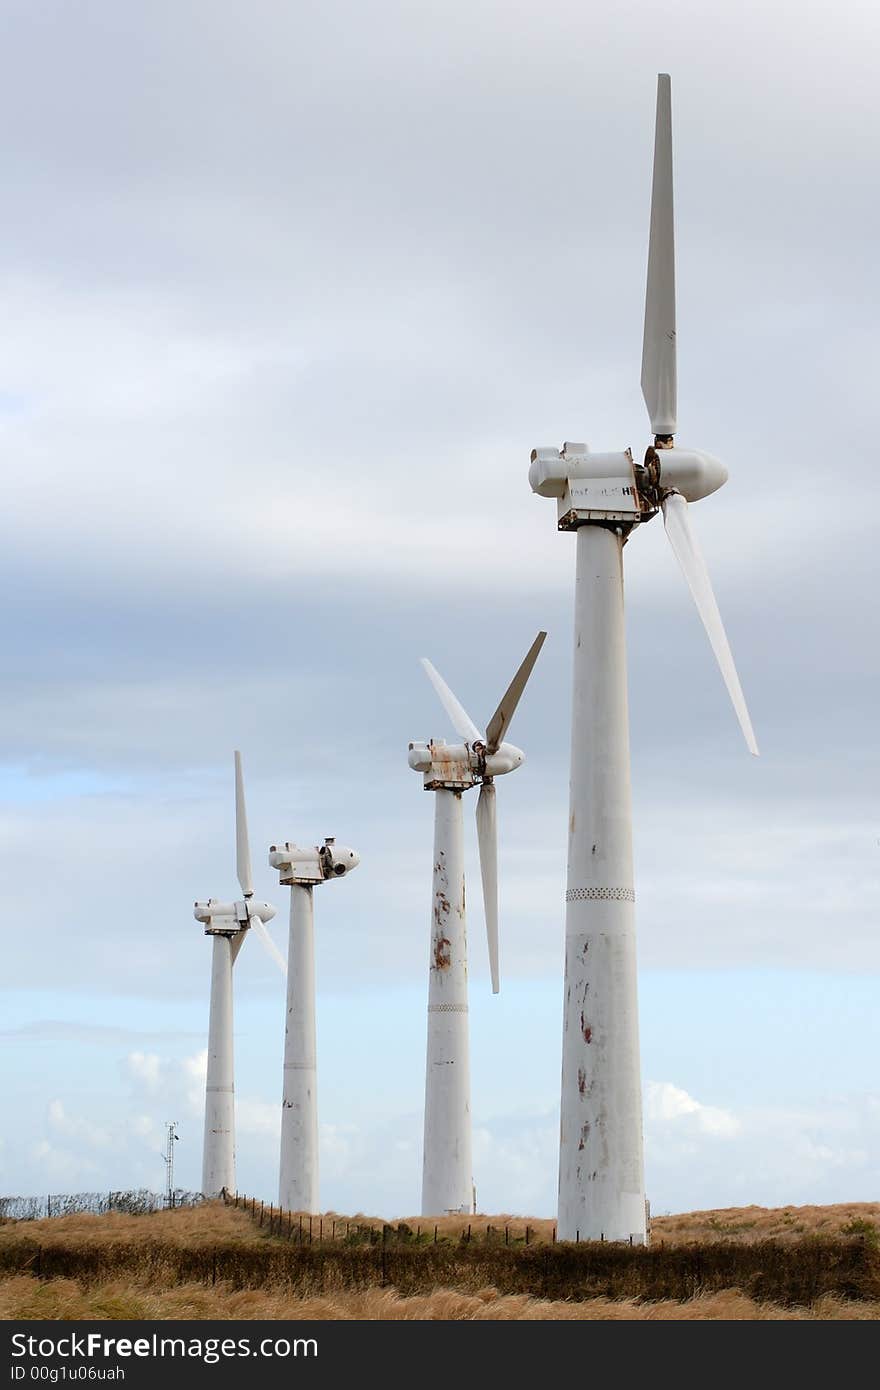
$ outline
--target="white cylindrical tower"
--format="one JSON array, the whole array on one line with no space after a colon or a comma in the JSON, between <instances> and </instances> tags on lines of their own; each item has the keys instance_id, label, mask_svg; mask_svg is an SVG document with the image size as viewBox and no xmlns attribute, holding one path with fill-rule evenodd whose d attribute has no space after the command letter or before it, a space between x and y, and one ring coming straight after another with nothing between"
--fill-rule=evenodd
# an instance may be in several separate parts
<instances>
[{"instance_id":1,"label":"white cylindrical tower","mask_svg":"<svg viewBox=\"0 0 880 1390\"><path fill-rule=\"evenodd\" d=\"M623 537L612 528L588 523L577 530L573 708L568 867L566 901L566 949L561 1109L558 1230L559 1239L646 1241L631 822L631 804L622 555Z\"/></svg>"},{"instance_id":2,"label":"white cylindrical tower","mask_svg":"<svg viewBox=\"0 0 880 1390\"><path fill-rule=\"evenodd\" d=\"M318 1213L319 1175L316 1066L315 969L314 944L313 886L293 883L291 889L287 1001L284 1056L279 1204L283 1210Z\"/></svg>"},{"instance_id":3,"label":"white cylindrical tower","mask_svg":"<svg viewBox=\"0 0 880 1390\"><path fill-rule=\"evenodd\" d=\"M435 791L435 821L432 910L429 980L423 1162L422 1215L428 1216L473 1210L467 984L467 969L462 802L460 791L440 789Z\"/></svg>"},{"instance_id":4,"label":"white cylindrical tower","mask_svg":"<svg viewBox=\"0 0 880 1390\"><path fill-rule=\"evenodd\" d=\"M232 938L229 934L213 933L213 943L203 1156L202 1193L207 1197L217 1197L224 1188L230 1192L235 1192L235 1160L234 1127Z\"/></svg>"}]
</instances>

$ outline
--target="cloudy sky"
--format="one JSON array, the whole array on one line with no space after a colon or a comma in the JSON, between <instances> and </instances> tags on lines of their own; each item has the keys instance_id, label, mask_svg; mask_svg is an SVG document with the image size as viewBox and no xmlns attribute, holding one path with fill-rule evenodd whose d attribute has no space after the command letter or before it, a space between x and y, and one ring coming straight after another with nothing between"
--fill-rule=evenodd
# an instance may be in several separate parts
<instances>
[{"instance_id":1,"label":"cloudy sky","mask_svg":"<svg viewBox=\"0 0 880 1390\"><path fill-rule=\"evenodd\" d=\"M555 1208L574 545L527 483L529 449L571 438L640 454L650 437L638 385L656 72L672 72L678 238L680 438L728 463L729 486L693 510L763 753L749 759L698 621L657 521L626 547L647 1183L653 1209L876 1198L880 1111L876 1077L880 900L875 422L880 18L868 0L613 4L316 0L155 0L149 7L0 0L0 455L4 472L0 851L3 894L1 1193L162 1185L163 1121L179 1121L178 1181L199 1185L210 947L190 914L193 898L233 894L232 748L244 750L259 892L279 904L274 939L285 946L287 904L262 853L272 840L339 838L361 851L361 868L317 898L322 1203L337 1210L411 1214L419 1201L432 805L406 761L407 741L450 734L417 659L428 653L478 722L486 720L539 626L550 634L511 733L529 760L500 786L504 992L491 996L468 812L475 1163L479 1207L549 1215ZM239 1187L269 1199L275 1194L283 1019L282 977L252 941L236 965Z\"/></svg>"}]
</instances>

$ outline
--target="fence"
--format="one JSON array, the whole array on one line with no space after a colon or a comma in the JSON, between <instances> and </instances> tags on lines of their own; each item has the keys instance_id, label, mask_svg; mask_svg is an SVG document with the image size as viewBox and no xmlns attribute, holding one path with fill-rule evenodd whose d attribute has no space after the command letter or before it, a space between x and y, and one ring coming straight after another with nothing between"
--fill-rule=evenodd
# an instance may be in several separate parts
<instances>
[{"instance_id":1,"label":"fence","mask_svg":"<svg viewBox=\"0 0 880 1390\"><path fill-rule=\"evenodd\" d=\"M170 1206L193 1206L205 1200L201 1194L178 1189L173 1192L170 1205L166 1193L157 1193L143 1189L102 1192L86 1192L71 1194L48 1194L38 1197L6 1196L0 1198L0 1219L28 1221L83 1213L101 1215L113 1212L132 1214L147 1214Z\"/></svg>"},{"instance_id":2,"label":"fence","mask_svg":"<svg viewBox=\"0 0 880 1390\"><path fill-rule=\"evenodd\" d=\"M473 1223L465 1224L452 1236L448 1230L429 1220L414 1227L404 1222L391 1223L291 1212L240 1193L231 1194L224 1192L220 1195L226 1204L245 1211L267 1234L291 1241L298 1246L341 1242L349 1244L388 1245L421 1245L454 1239L469 1244L516 1246L529 1245L541 1239L530 1224L520 1225L521 1234L516 1234L516 1227L486 1224L480 1232L473 1232ZM550 1241L556 1242L556 1226L551 1229Z\"/></svg>"}]
</instances>

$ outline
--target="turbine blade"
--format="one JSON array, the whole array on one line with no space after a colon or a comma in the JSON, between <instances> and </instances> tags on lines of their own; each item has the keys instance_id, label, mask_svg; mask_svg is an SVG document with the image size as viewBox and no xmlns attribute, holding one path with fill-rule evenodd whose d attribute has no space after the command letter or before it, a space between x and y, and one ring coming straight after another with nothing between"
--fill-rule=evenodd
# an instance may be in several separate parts
<instances>
[{"instance_id":1,"label":"turbine blade","mask_svg":"<svg viewBox=\"0 0 880 1390\"><path fill-rule=\"evenodd\" d=\"M677 400L675 278L672 147L670 78L668 74L658 74L652 196L641 380L642 390L654 435L675 435Z\"/></svg>"},{"instance_id":2,"label":"turbine blade","mask_svg":"<svg viewBox=\"0 0 880 1390\"><path fill-rule=\"evenodd\" d=\"M266 926L259 916L251 916L249 920L250 926L254 928L265 950L286 977L287 971L286 962L271 937Z\"/></svg>"},{"instance_id":3,"label":"turbine blade","mask_svg":"<svg viewBox=\"0 0 880 1390\"><path fill-rule=\"evenodd\" d=\"M536 638L487 726L486 737L487 753L495 753L503 740L547 634L541 630Z\"/></svg>"},{"instance_id":4,"label":"turbine blade","mask_svg":"<svg viewBox=\"0 0 880 1390\"><path fill-rule=\"evenodd\" d=\"M662 508L667 536L690 589L714 652L749 750L753 755L758 756L759 752L746 704L710 581L706 565L691 527L687 501L678 493L671 493L663 501Z\"/></svg>"},{"instance_id":5,"label":"turbine blade","mask_svg":"<svg viewBox=\"0 0 880 1390\"><path fill-rule=\"evenodd\" d=\"M243 893L246 898L253 894L253 885L242 768L240 752L236 750L234 755L235 765L236 840L236 866L238 879Z\"/></svg>"},{"instance_id":6,"label":"turbine blade","mask_svg":"<svg viewBox=\"0 0 880 1390\"><path fill-rule=\"evenodd\" d=\"M497 994L500 988L499 965L498 882L496 796L494 783L490 781L482 784L476 808L476 817L480 864L492 985L492 992Z\"/></svg>"},{"instance_id":7,"label":"turbine blade","mask_svg":"<svg viewBox=\"0 0 880 1390\"><path fill-rule=\"evenodd\" d=\"M421 663L457 733L466 743L482 742L482 736L468 714L429 660L423 657Z\"/></svg>"}]
</instances>

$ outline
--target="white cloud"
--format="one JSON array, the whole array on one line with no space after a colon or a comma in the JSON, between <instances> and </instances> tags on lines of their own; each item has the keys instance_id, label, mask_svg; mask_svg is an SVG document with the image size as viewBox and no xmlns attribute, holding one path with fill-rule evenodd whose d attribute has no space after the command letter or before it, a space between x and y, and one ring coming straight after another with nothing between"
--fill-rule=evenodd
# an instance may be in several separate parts
<instances>
[{"instance_id":1,"label":"white cloud","mask_svg":"<svg viewBox=\"0 0 880 1390\"><path fill-rule=\"evenodd\" d=\"M161 1063L158 1055L136 1051L128 1054L126 1063L129 1074L134 1080L142 1084L147 1093L154 1094L160 1086L160 1073Z\"/></svg>"},{"instance_id":2,"label":"white cloud","mask_svg":"<svg viewBox=\"0 0 880 1390\"><path fill-rule=\"evenodd\" d=\"M245 1135L256 1136L271 1140L277 1145L280 1136L281 1118L280 1105L246 1096L236 1097L235 1125L237 1138ZM205 1100L202 1093L202 1106Z\"/></svg>"},{"instance_id":3,"label":"white cloud","mask_svg":"<svg viewBox=\"0 0 880 1390\"><path fill-rule=\"evenodd\" d=\"M648 1081L645 1090L645 1117L647 1125L658 1125L682 1121L704 1134L719 1138L731 1137L739 1132L741 1127L738 1119L728 1111L717 1107L703 1105L682 1089L668 1082Z\"/></svg>"}]
</instances>

